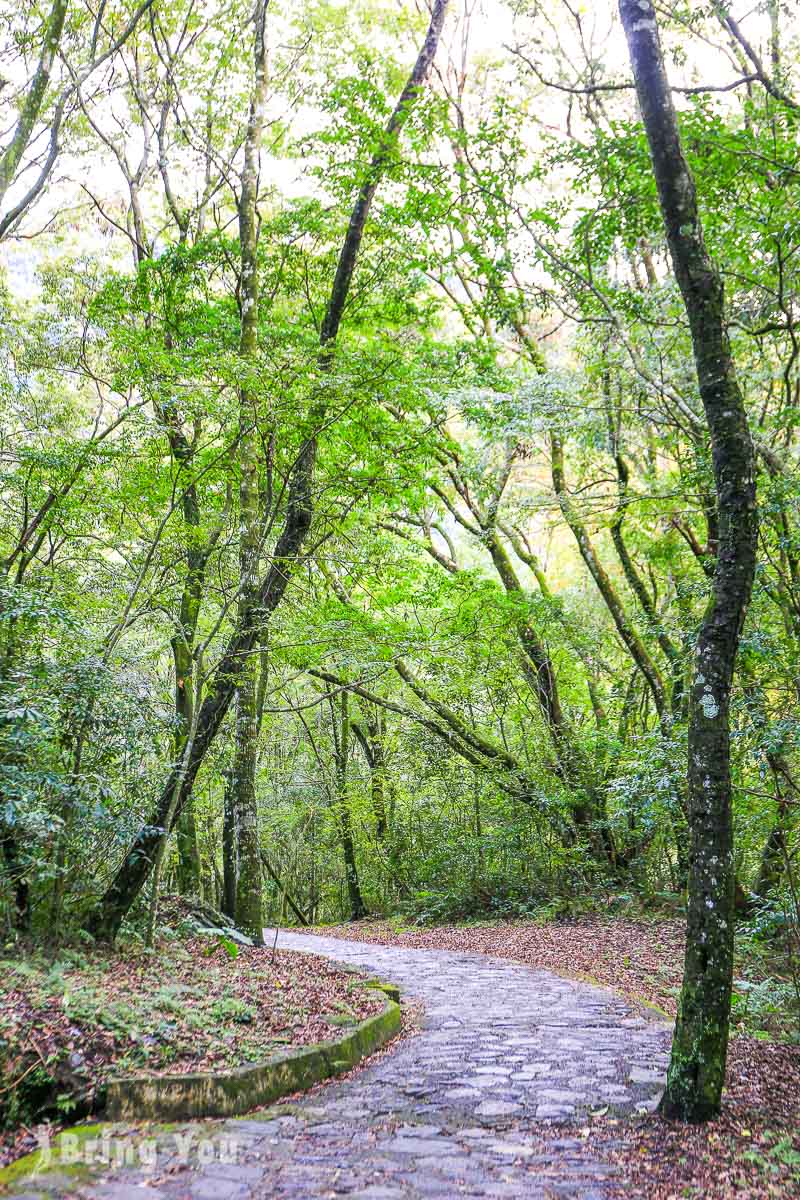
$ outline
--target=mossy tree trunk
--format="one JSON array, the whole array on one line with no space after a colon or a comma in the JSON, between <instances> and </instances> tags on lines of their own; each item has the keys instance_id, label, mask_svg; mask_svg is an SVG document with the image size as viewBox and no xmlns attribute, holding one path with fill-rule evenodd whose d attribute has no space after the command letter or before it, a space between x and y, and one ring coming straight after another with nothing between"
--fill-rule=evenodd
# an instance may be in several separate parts
<instances>
[{"instance_id":1,"label":"mossy tree trunk","mask_svg":"<svg viewBox=\"0 0 800 1200\"><path fill-rule=\"evenodd\" d=\"M690 844L687 935L684 978L662 1113L688 1121L704 1121L719 1112L726 1065L732 983L734 881L731 801L729 703L735 660L754 575L757 537L753 444L725 329L721 274L705 246L693 178L685 158L664 65L654 8L650 0L620 0L620 7L673 266L688 318L698 382L711 442L718 527L718 546L711 598L698 635L689 710L688 769Z\"/></svg>"},{"instance_id":2,"label":"mossy tree trunk","mask_svg":"<svg viewBox=\"0 0 800 1200\"><path fill-rule=\"evenodd\" d=\"M191 544L197 528L187 525L189 540L187 559L187 573L181 605L180 629L172 639L172 647L175 678L175 712L177 726L175 740L175 761L179 760L193 719L194 705L195 665L193 651L205 565L197 562L198 554ZM183 806L177 826L178 874L178 887L182 894L200 895L201 887L199 856L193 796ZM187 508L197 507L184 502L184 516L185 522ZM193 484L190 490L195 491Z\"/></svg>"},{"instance_id":3,"label":"mossy tree trunk","mask_svg":"<svg viewBox=\"0 0 800 1200\"><path fill-rule=\"evenodd\" d=\"M30 142L36 122L39 118L51 83L51 74L62 39L69 6L68 0L54 0L45 25L38 64L19 110L19 116L11 138L0 157L0 204L5 198L6 194L14 181L24 154Z\"/></svg>"},{"instance_id":4,"label":"mossy tree trunk","mask_svg":"<svg viewBox=\"0 0 800 1200\"><path fill-rule=\"evenodd\" d=\"M266 64L266 0L260 0L255 12L254 86L250 104L239 205L240 277L240 353L242 376L239 388L239 625L254 617L258 621L257 606L260 550L259 460L258 406L255 376L258 347L258 317L259 311L257 195L259 149L262 136L267 87ZM245 656L240 669L237 692L234 766L231 786L237 861L235 916L237 925L258 943L263 940L262 875L256 784L258 732L258 690L259 656L254 649Z\"/></svg>"},{"instance_id":5,"label":"mossy tree trunk","mask_svg":"<svg viewBox=\"0 0 800 1200\"><path fill-rule=\"evenodd\" d=\"M368 913L360 890L348 790L348 765L351 725L349 711L349 693L344 689L340 695L338 733L333 723L336 764L336 814L343 854L351 921L359 920Z\"/></svg>"},{"instance_id":6,"label":"mossy tree trunk","mask_svg":"<svg viewBox=\"0 0 800 1200\"><path fill-rule=\"evenodd\" d=\"M256 686L255 671L256 656L251 654L241 676L237 696L234 768L231 788L236 846L235 922L258 943L262 941L263 933L261 852L255 779L257 736L256 738L255 697Z\"/></svg>"},{"instance_id":7,"label":"mossy tree trunk","mask_svg":"<svg viewBox=\"0 0 800 1200\"><path fill-rule=\"evenodd\" d=\"M191 480L185 490L182 504L186 547L186 574L180 608L179 627L171 641L174 672L174 697L176 721L175 760L179 761L194 716L195 700L195 675L194 646L204 583L207 554L200 541L200 512L195 482ZM179 890L184 894L200 894L200 868L193 798L191 796L183 807L177 829ZM194 455L184 435L168 426L170 446L173 457L178 464L182 464L185 450L187 466Z\"/></svg>"},{"instance_id":8,"label":"mossy tree trunk","mask_svg":"<svg viewBox=\"0 0 800 1200\"><path fill-rule=\"evenodd\" d=\"M385 842L388 830L386 804L385 715L376 705L372 714L365 705L365 719L363 723L354 721L350 723L362 749L370 772L370 786L372 810L375 824L375 839L380 844Z\"/></svg>"},{"instance_id":9,"label":"mossy tree trunk","mask_svg":"<svg viewBox=\"0 0 800 1200\"><path fill-rule=\"evenodd\" d=\"M222 853L223 862L221 911L231 919L235 920L237 875L235 818L232 791L231 772L225 772L223 799Z\"/></svg>"}]
</instances>

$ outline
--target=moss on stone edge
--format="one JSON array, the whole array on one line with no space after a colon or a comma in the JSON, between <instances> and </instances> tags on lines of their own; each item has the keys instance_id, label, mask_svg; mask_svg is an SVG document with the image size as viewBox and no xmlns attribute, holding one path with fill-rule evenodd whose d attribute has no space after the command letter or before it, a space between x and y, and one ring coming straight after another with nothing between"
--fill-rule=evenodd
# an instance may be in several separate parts
<instances>
[{"instance_id":1,"label":"moss on stone edge","mask_svg":"<svg viewBox=\"0 0 800 1200\"><path fill-rule=\"evenodd\" d=\"M0 1169L0 1187L4 1190L19 1182L51 1169L55 1165L59 1175L74 1177L77 1182L91 1175L91 1170L86 1164L78 1162L61 1162L60 1146L65 1135L73 1140L71 1144L80 1146L103 1135L104 1126L97 1124L75 1126L53 1138L48 1149L38 1149L20 1158L7 1166Z\"/></svg>"},{"instance_id":2,"label":"moss on stone edge","mask_svg":"<svg viewBox=\"0 0 800 1200\"><path fill-rule=\"evenodd\" d=\"M400 990L397 985L377 979L366 980L365 986L369 989L382 991L389 999L397 1003L400 1001Z\"/></svg>"},{"instance_id":3,"label":"moss on stone edge","mask_svg":"<svg viewBox=\"0 0 800 1200\"><path fill-rule=\"evenodd\" d=\"M107 1087L106 1115L111 1120L181 1120L208 1117L236 1116L297 1091L305 1090L322 1080L349 1070L365 1057L384 1044L400 1030L401 1010L395 1000L387 999L383 1012L365 1020L339 1039L278 1054L261 1064L236 1068L229 1071L150 1077L142 1076L110 1081Z\"/></svg>"},{"instance_id":4,"label":"moss on stone edge","mask_svg":"<svg viewBox=\"0 0 800 1200\"><path fill-rule=\"evenodd\" d=\"M274 1056L265 1063L226 1072L179 1076L137 1077L109 1083L106 1115L111 1120L149 1120L182 1122L188 1119L216 1116L235 1117L347 1070L391 1039L401 1028L401 1009L393 999L388 998L383 1011L359 1024L342 1038ZM77 1184L92 1173L91 1167L81 1163L62 1163L58 1145L63 1137L78 1138L79 1145L103 1135L109 1128L101 1124L73 1126L53 1139L49 1153L38 1149L0 1170L0 1186L4 1191L49 1169L56 1162L59 1175L74 1177ZM112 1092L119 1095L111 1109ZM393 985L385 985L387 991L397 992ZM161 1124L161 1131L174 1126Z\"/></svg>"}]
</instances>

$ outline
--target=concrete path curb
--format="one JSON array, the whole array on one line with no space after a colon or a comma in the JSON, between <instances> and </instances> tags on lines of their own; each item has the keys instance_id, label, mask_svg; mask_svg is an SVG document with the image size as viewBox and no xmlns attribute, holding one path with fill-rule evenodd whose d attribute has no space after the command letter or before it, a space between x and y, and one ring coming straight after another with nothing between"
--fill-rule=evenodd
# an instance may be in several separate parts
<instances>
[{"instance_id":1,"label":"concrete path curb","mask_svg":"<svg viewBox=\"0 0 800 1200\"><path fill-rule=\"evenodd\" d=\"M383 1011L361 1022L341 1038L276 1054L264 1063L217 1072L130 1077L112 1081L108 1084L104 1116L111 1121L135 1120L180 1121L192 1118L237 1116L350 1070L397 1034L401 1024L401 1009L388 995Z\"/></svg>"}]
</instances>

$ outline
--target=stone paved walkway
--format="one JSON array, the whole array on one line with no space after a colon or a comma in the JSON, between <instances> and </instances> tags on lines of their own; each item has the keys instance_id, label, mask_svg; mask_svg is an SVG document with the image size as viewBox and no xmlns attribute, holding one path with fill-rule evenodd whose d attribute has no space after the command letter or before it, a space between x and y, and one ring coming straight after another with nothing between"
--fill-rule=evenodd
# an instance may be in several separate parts
<instances>
[{"instance_id":1,"label":"stone paved walkway","mask_svg":"<svg viewBox=\"0 0 800 1200\"><path fill-rule=\"evenodd\" d=\"M404 995L424 1002L423 1029L349 1079L323 1087L285 1116L230 1122L214 1127L238 1139L238 1150L230 1162L215 1160L182 1169L167 1156L154 1174L130 1169L78 1189L79 1196L101 1200L300 1200L345 1196L355 1200L428 1200L455 1197L561 1198L565 1200L603 1200L609 1167L586 1159L577 1140L558 1136L543 1150L535 1131L537 1123L567 1121L598 1108L627 1113L652 1109L660 1096L668 1049L668 1026L635 1013L615 994L545 972L476 954L377 946L282 931L277 945L334 957L399 984ZM39 1194L48 1184L46 1176L25 1194Z\"/></svg>"}]
</instances>

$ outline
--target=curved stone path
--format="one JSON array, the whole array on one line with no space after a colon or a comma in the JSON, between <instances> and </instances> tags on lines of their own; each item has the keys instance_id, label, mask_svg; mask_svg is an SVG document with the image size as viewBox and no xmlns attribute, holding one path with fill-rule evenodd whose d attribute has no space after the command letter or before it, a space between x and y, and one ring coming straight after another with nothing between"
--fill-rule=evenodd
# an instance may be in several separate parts
<instances>
[{"instance_id":1,"label":"curved stone path","mask_svg":"<svg viewBox=\"0 0 800 1200\"><path fill-rule=\"evenodd\" d=\"M80 1196L109 1200L310 1200L342 1196L357 1200L423 1200L456 1197L566 1198L600 1200L607 1194L608 1165L588 1159L578 1138L557 1135L542 1146L540 1122L567 1122L598 1110L627 1114L653 1108L662 1089L670 1027L634 1012L617 994L485 955L373 945L281 931L278 946L330 956L398 984L406 998L417 998L425 1005L421 1030L347 1079L322 1086L284 1115L228 1122L219 1127L237 1140L236 1154L187 1167L167 1155L142 1191L147 1172L129 1169L77 1189Z\"/></svg>"}]
</instances>

